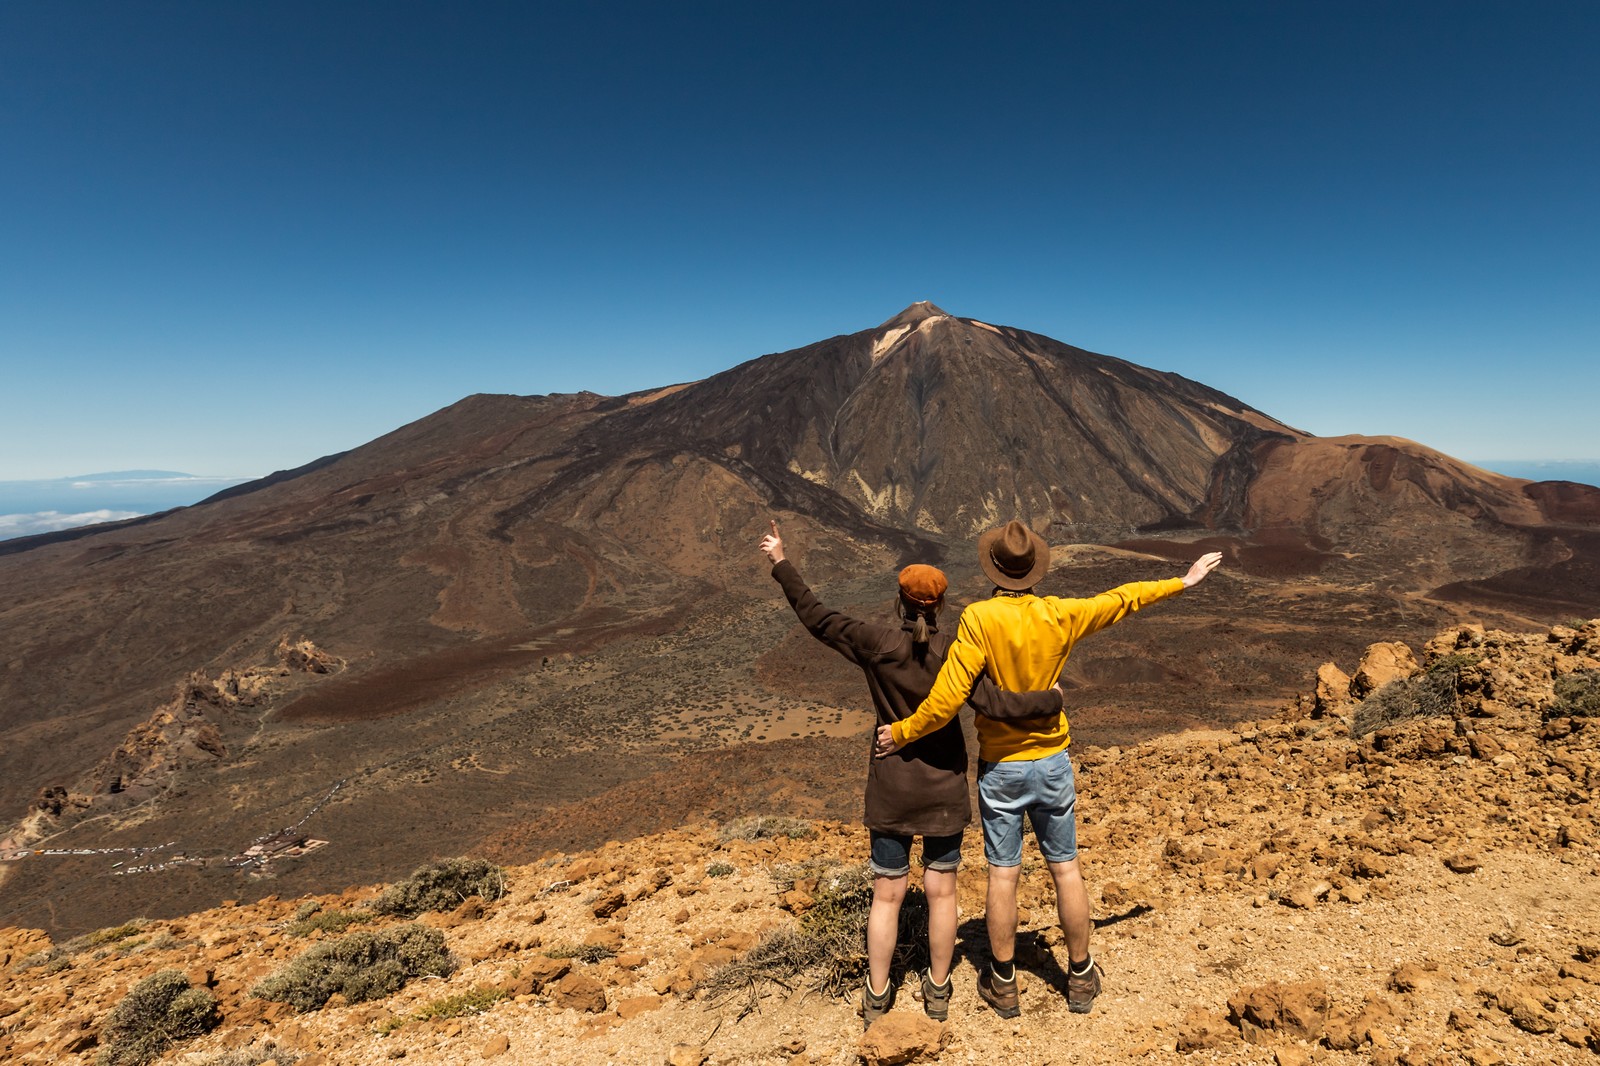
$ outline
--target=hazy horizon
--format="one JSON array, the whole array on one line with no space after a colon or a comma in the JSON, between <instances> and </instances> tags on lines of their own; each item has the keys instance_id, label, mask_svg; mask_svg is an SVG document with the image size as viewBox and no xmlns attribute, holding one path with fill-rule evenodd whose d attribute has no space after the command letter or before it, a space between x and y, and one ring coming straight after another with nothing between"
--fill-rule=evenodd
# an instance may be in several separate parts
<instances>
[{"instance_id":1,"label":"hazy horizon","mask_svg":"<svg viewBox=\"0 0 1600 1066\"><path fill-rule=\"evenodd\" d=\"M226 488L255 479L239 477L210 477L163 470L142 469L109 471L53 478L0 481L0 541L105 522L124 520L197 503Z\"/></svg>"}]
</instances>

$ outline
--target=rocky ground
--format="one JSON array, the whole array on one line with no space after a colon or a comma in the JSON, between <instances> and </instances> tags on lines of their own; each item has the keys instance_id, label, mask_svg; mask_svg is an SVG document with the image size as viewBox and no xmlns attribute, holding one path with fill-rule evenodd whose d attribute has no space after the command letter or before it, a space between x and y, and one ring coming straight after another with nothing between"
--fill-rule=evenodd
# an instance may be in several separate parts
<instances>
[{"instance_id":1,"label":"rocky ground","mask_svg":"<svg viewBox=\"0 0 1600 1066\"><path fill-rule=\"evenodd\" d=\"M1268 720L1079 753L1080 834L1107 988L1088 1016L1065 1010L1062 948L1044 869L1030 862L1023 883L1022 1017L1004 1021L978 1001L973 980L986 955L982 924L984 870L976 831L968 835L955 1000L946 1026L926 1021L907 982L892 1013L863 1038L853 999L816 991L807 980L745 982L717 993L716 975L826 905L834 878L865 860L865 834L852 824L772 822L686 828L508 868L508 894L419 919L441 931L459 966L449 977L416 979L388 998L303 1012L249 995L259 981L339 929L311 930L317 916L362 915L381 885L322 896L242 902L168 921L136 921L58 945L37 930L0 929L0 1061L90 1064L107 1049L109 1014L141 978L173 968L218 997L221 1026L171 1048L163 1061L222 1066L387 1062L766 1064L879 1062L1016 1063L1580 1063L1600 1056L1600 872L1595 800L1600 764L1600 621L1530 635L1452 628L1420 648L1375 644L1359 663L1324 666L1311 690ZM350 929L382 929L404 919L372 917Z\"/></svg>"}]
</instances>

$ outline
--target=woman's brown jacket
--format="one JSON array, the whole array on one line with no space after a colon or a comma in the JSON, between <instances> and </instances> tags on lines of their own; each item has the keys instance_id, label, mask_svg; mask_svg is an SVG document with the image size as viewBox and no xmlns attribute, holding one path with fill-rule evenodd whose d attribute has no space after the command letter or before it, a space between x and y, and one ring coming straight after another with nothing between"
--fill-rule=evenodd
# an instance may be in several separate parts
<instances>
[{"instance_id":1,"label":"woman's brown jacket","mask_svg":"<svg viewBox=\"0 0 1600 1066\"><path fill-rule=\"evenodd\" d=\"M862 621L822 605L793 565L785 559L771 570L800 621L816 638L859 666L865 676L880 725L909 717L929 693L951 639L932 630L925 655L919 662L914 653L910 621L897 626ZM948 836L960 832L971 820L967 783L968 754L958 717L940 729L883 759L873 758L869 741L864 825L885 833ZM978 713L1002 719L1055 715L1062 709L1062 695L1054 689L1025 693L1002 692L986 676L980 677L968 701Z\"/></svg>"}]
</instances>

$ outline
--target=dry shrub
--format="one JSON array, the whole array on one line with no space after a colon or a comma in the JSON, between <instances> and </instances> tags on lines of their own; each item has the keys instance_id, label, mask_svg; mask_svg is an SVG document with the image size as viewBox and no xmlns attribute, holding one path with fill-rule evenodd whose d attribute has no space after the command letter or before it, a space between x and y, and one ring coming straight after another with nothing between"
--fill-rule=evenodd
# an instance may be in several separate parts
<instances>
[{"instance_id":1,"label":"dry shrub","mask_svg":"<svg viewBox=\"0 0 1600 1066\"><path fill-rule=\"evenodd\" d=\"M582 945L566 942L553 945L544 950L544 956L553 959L575 959L590 964L616 957L616 952L610 948L600 945Z\"/></svg>"},{"instance_id":2,"label":"dry shrub","mask_svg":"<svg viewBox=\"0 0 1600 1066\"><path fill-rule=\"evenodd\" d=\"M73 953L95 947L118 943L136 936L144 931L150 924L147 919L138 918L122 925L101 929L76 938L66 945L66 950Z\"/></svg>"},{"instance_id":3,"label":"dry shrub","mask_svg":"<svg viewBox=\"0 0 1600 1066\"><path fill-rule=\"evenodd\" d=\"M821 883L822 879L843 865L839 859L831 856L817 856L795 863L779 863L768 868L767 872L774 886L775 891L781 895L795 888L801 879L815 878ZM838 876L847 877L854 877L854 871L844 871Z\"/></svg>"},{"instance_id":4,"label":"dry shrub","mask_svg":"<svg viewBox=\"0 0 1600 1066\"><path fill-rule=\"evenodd\" d=\"M407 879L388 886L371 905L378 913L411 917L426 911L446 911L454 909L470 896L477 895L486 902L499 899L507 893L506 877L502 868L482 858L457 857L420 867Z\"/></svg>"},{"instance_id":5,"label":"dry shrub","mask_svg":"<svg viewBox=\"0 0 1600 1066\"><path fill-rule=\"evenodd\" d=\"M765 982L788 988L803 979L807 986L828 995L844 995L862 982L866 971L866 924L871 905L873 875L865 864L840 870L820 883L812 905L796 924L773 931L742 957L712 972L700 987L716 998L747 992L753 999L758 984ZM927 902L921 890L910 887L902 904L894 968L901 973L927 964Z\"/></svg>"},{"instance_id":6,"label":"dry shrub","mask_svg":"<svg viewBox=\"0 0 1600 1066\"><path fill-rule=\"evenodd\" d=\"M200 1035L215 1027L220 1020L217 999L208 989L191 987L188 977L178 970L163 970L140 981L111 1013L102 1034L104 1046L97 1058L98 1066L139 1066L152 1061L177 1041Z\"/></svg>"},{"instance_id":7,"label":"dry shrub","mask_svg":"<svg viewBox=\"0 0 1600 1066\"><path fill-rule=\"evenodd\" d=\"M359 931L337 940L318 944L269 976L252 990L253 997L284 1002L303 1012L321 1008L334 994L342 994L350 1004L386 997L401 989L410 979L421 976L447 976L454 968L454 962L444 948L442 932L412 923L381 931Z\"/></svg>"},{"instance_id":8,"label":"dry shrub","mask_svg":"<svg viewBox=\"0 0 1600 1066\"><path fill-rule=\"evenodd\" d=\"M1584 669L1557 678L1554 683L1554 699L1545 712L1545 718L1562 717L1600 717L1600 670Z\"/></svg>"},{"instance_id":9,"label":"dry shrub","mask_svg":"<svg viewBox=\"0 0 1600 1066\"><path fill-rule=\"evenodd\" d=\"M1418 718L1446 716L1454 714L1460 708L1459 689L1462 668L1477 661L1475 657L1453 653L1432 664L1422 676L1392 681L1375 691L1359 704L1352 718L1350 730L1352 737L1359 738L1392 724Z\"/></svg>"}]
</instances>

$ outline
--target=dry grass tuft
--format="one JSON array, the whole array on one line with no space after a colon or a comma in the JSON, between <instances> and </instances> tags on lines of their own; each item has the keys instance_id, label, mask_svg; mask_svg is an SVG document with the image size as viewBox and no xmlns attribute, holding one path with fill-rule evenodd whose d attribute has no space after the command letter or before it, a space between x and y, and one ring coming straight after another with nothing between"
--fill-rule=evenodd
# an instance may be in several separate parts
<instances>
[{"instance_id":1,"label":"dry grass tuft","mask_svg":"<svg viewBox=\"0 0 1600 1066\"><path fill-rule=\"evenodd\" d=\"M738 819L722 826L718 834L720 841L750 841L775 838L802 839L812 835L813 828L810 822L799 818L780 816L755 816Z\"/></svg>"}]
</instances>

